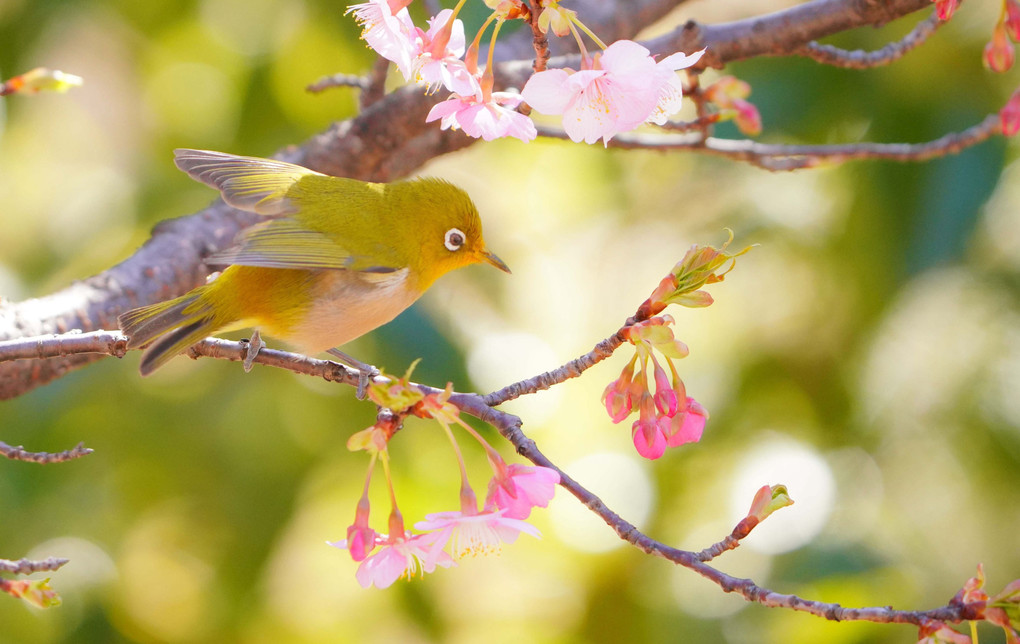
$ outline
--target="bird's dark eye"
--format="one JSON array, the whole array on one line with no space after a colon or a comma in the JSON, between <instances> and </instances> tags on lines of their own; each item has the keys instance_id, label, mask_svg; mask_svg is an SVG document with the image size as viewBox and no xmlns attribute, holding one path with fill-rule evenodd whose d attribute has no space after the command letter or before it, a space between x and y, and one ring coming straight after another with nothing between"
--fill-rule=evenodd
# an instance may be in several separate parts
<instances>
[{"instance_id":1,"label":"bird's dark eye","mask_svg":"<svg viewBox=\"0 0 1020 644\"><path fill-rule=\"evenodd\" d=\"M456 228L452 228L445 233L444 244L447 249L451 251L457 251L464 245L466 238L463 232Z\"/></svg>"}]
</instances>

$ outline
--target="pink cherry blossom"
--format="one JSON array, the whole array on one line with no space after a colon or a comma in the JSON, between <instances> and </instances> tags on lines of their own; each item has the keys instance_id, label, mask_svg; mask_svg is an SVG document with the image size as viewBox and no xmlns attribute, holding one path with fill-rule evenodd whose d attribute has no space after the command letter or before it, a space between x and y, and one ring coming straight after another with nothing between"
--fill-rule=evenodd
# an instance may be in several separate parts
<instances>
[{"instance_id":1,"label":"pink cherry blossom","mask_svg":"<svg viewBox=\"0 0 1020 644\"><path fill-rule=\"evenodd\" d=\"M381 590L391 585L398 579L432 572L439 566L447 568L456 564L451 557L441 550L446 541L441 541L442 535L438 533L413 535L408 534L403 537L390 538L383 536L377 537L376 543L383 546L380 550L365 559L357 569L356 578L362 587L367 588L373 585ZM345 541L328 542L328 544L341 549L347 549L349 544Z\"/></svg>"},{"instance_id":2,"label":"pink cherry blossom","mask_svg":"<svg viewBox=\"0 0 1020 644\"><path fill-rule=\"evenodd\" d=\"M506 136L517 138L525 142L532 140L538 135L536 129L530 118L513 110L522 101L518 94L507 92L493 92L489 101L482 100L478 95L465 96L455 95L445 101L434 106L427 117L426 122L441 119L441 129L462 129L467 135L487 141Z\"/></svg>"},{"instance_id":3,"label":"pink cherry blossom","mask_svg":"<svg viewBox=\"0 0 1020 644\"><path fill-rule=\"evenodd\" d=\"M556 486L560 480L559 474L554 470L544 467L513 464L507 466L505 476L497 475L490 480L485 507L494 507L503 510L503 516L513 519L527 519L533 507L546 507L554 495Z\"/></svg>"},{"instance_id":4,"label":"pink cherry blossom","mask_svg":"<svg viewBox=\"0 0 1020 644\"><path fill-rule=\"evenodd\" d=\"M657 64L646 48L632 41L622 40L612 44L580 71L553 69L534 74L525 85L521 96L536 110L545 114L563 114L563 128L572 141L593 143L601 137L605 144L618 133L631 130L647 121L662 122L679 108L679 86L674 71L693 64L700 58L701 52L688 56L681 54L674 55Z\"/></svg>"},{"instance_id":5,"label":"pink cherry blossom","mask_svg":"<svg viewBox=\"0 0 1020 644\"><path fill-rule=\"evenodd\" d=\"M453 11L446 9L429 20L429 28L427 32L417 29L412 44L411 74L404 75L409 80L412 75L416 82L424 84L431 88L443 86L456 94L464 96L473 96L481 91L478 80L460 57L465 53L465 35L463 22L456 18L450 23Z\"/></svg>"},{"instance_id":6,"label":"pink cherry blossom","mask_svg":"<svg viewBox=\"0 0 1020 644\"><path fill-rule=\"evenodd\" d=\"M426 515L426 521L415 524L417 530L437 531L431 534L438 535L436 543L449 541L454 558L460 558L466 555L491 554L500 552L502 543L512 544L521 532L540 537L538 530L524 521L503 516L504 510L498 510L472 514L467 514L461 511L444 512Z\"/></svg>"},{"instance_id":7,"label":"pink cherry blossom","mask_svg":"<svg viewBox=\"0 0 1020 644\"><path fill-rule=\"evenodd\" d=\"M411 76L414 53L413 41L418 32L412 21L406 8L401 8L395 12L388 0L371 0L368 2L352 5L344 13L353 13L355 19L363 28L362 37L370 47L383 57L395 63L405 78L409 80Z\"/></svg>"},{"instance_id":8,"label":"pink cherry blossom","mask_svg":"<svg viewBox=\"0 0 1020 644\"><path fill-rule=\"evenodd\" d=\"M655 109L646 121L659 125L665 124L669 117L678 112L682 106L682 82L675 72L678 70L690 67L700 60L705 51L704 49L689 55L679 52L671 55L656 63L657 71L664 81L659 89L659 98Z\"/></svg>"}]
</instances>

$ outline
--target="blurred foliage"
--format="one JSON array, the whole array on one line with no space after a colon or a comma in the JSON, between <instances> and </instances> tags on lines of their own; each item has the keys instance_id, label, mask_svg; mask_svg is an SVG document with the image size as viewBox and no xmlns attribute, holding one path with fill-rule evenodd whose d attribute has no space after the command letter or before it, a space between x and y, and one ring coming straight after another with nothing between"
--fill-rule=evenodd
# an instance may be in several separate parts
<instances>
[{"instance_id":1,"label":"blurred foliage","mask_svg":"<svg viewBox=\"0 0 1020 644\"><path fill-rule=\"evenodd\" d=\"M944 603L984 561L993 590L1020 575L1020 507L1014 493L1020 483L1020 174L1015 145L997 139L956 156L923 164L863 162L781 176L717 159L602 149L554 142L480 144L422 170L463 185L479 202L491 247L515 269L511 278L480 267L451 274L400 319L346 349L399 374L416 356L425 358L414 375L431 384L488 390L563 363L614 331L693 242L722 242L727 225L755 248L713 293L718 302L706 310L676 311L678 335L693 351L680 365L688 390L713 413L703 440L648 464L634 455L626 426L611 426L597 397L622 366L623 354L556 390L508 404L546 453L656 539L700 550L728 533L762 483L786 483L797 504L776 514L720 567L778 590L845 604L924 608ZM44 613L0 597L0 641L7 642L587 642L914 642L913 629L841 623L749 606L689 573L626 547L565 494L535 518L544 540L521 539L498 558L479 559L382 592L358 588L350 558L322 542L343 537L363 481L365 458L345 451L346 437L372 423L374 409L347 389L261 368L246 376L236 364L179 359L148 380L138 378L135 355L99 363L0 408L0 439L32 449L59 451L84 440L95 454L59 467L0 462L0 557L70 557L52 581L65 603ZM158 220L195 212L214 195L173 168L169 150L179 145L266 156L354 114L357 96L345 89L310 96L302 88L324 74L365 70L372 60L340 4L316 0L128 1L0 0L0 77L42 65L82 75L86 85L66 95L6 99L0 113L0 296L13 300L45 294L128 257ZM966 127L999 108L1017 81L982 71L979 51L991 29L996 2L967 3L933 40L895 66L864 72L835 70L797 59L760 59L727 69L751 83L769 142L923 141ZM457 504L454 458L435 425L413 419L392 445L397 491L408 523ZM912 19L839 36L841 46L875 48L910 29ZM752 9L695 5L672 19L731 20ZM478 486L487 478L483 455L464 442ZM374 491L376 519L384 515L383 490Z\"/></svg>"}]
</instances>

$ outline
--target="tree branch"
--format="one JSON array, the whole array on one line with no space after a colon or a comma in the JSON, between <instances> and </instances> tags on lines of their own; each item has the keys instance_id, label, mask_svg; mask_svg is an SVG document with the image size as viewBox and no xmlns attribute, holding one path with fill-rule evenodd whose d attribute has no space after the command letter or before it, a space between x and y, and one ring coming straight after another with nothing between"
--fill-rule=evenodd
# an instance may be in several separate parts
<instances>
[{"instance_id":1,"label":"tree branch","mask_svg":"<svg viewBox=\"0 0 1020 644\"><path fill-rule=\"evenodd\" d=\"M804 599L794 595L777 593L757 585L752 580L735 578L709 565L705 562L734 546L754 527L742 523L724 540L698 553L671 547L646 535L607 506L601 499L559 468L540 451L536 443L524 434L522 419L495 408L489 403L500 396L484 397L474 393L454 393L449 401L463 411L495 427L520 455L536 465L552 469L560 475L560 484L615 531L620 538L642 551L690 569L716 584L724 591L738 593L749 601L769 607L790 609L837 621L868 621L886 623L907 623L919 626L928 619L954 623L978 618L985 604L953 604L926 611L906 611L885 607L844 608L838 604ZM117 332L103 331L87 334L72 334L70 338L55 336L8 341L0 345L0 361L13 360L31 350L40 356L56 356L71 351L98 352L115 352L125 338ZM298 354L263 348L255 358L257 363L356 387L358 383L358 372L331 361L319 360ZM207 357L242 362L247 354L247 342L209 338L193 346L188 353L192 358ZM596 350L550 373L569 372L569 365L599 352L598 347L613 345L615 335L599 344ZM441 389L417 383L410 383L426 393L441 393ZM543 376L537 376L529 380L544 383ZM376 382L388 382L383 376L376 376ZM531 393L545 387L535 387Z\"/></svg>"},{"instance_id":2,"label":"tree branch","mask_svg":"<svg viewBox=\"0 0 1020 644\"><path fill-rule=\"evenodd\" d=\"M84 443L79 443L75 448L56 453L42 452L28 452L21 446L11 446L0 440L0 455L12 460L42 464L47 464L63 462L76 459L92 453L92 449L84 447Z\"/></svg>"},{"instance_id":3,"label":"tree branch","mask_svg":"<svg viewBox=\"0 0 1020 644\"><path fill-rule=\"evenodd\" d=\"M876 51L867 51L859 50L849 51L829 45L823 45L813 41L808 43L794 53L810 58L820 63L848 69L866 69L890 64L898 60L915 48L923 44L943 23L934 11L929 17L918 23L912 31L899 41L891 43Z\"/></svg>"},{"instance_id":4,"label":"tree branch","mask_svg":"<svg viewBox=\"0 0 1020 644\"><path fill-rule=\"evenodd\" d=\"M867 142L820 145L794 145L761 143L751 140L740 140L711 137L704 139L699 134L673 135L658 133L627 133L619 135L609 142L609 147L627 149L686 150L751 163L770 170L792 170L817 166L823 163L835 164L853 160L888 160L904 162L917 162L958 153L1001 133L1001 119L998 114L990 114L977 124L959 132L950 133L931 141L919 143L879 143ZM567 138L562 130L545 127L538 127L539 135L555 138Z\"/></svg>"},{"instance_id":5,"label":"tree branch","mask_svg":"<svg viewBox=\"0 0 1020 644\"><path fill-rule=\"evenodd\" d=\"M50 557L46 559L37 561L24 558L15 561L3 559L0 559L0 572L3 572L18 575L26 575L38 572L51 572L57 570L68 562L68 559L54 557Z\"/></svg>"},{"instance_id":6,"label":"tree branch","mask_svg":"<svg viewBox=\"0 0 1020 644\"><path fill-rule=\"evenodd\" d=\"M151 239L133 256L101 274L76 283L52 295L16 303L0 303L0 340L76 330L87 331L116 327L116 316L131 308L177 296L202 283L209 272L202 259L230 245L239 231L257 221L254 215L231 209L218 201L201 212L156 226ZM418 87L403 87L372 103L358 116L339 123L301 145L284 149L277 157L329 174L373 181L389 181L408 174L432 158L467 147L476 141L458 132L442 131L434 124L424 124L426 113L443 97L423 94ZM720 25L702 25L692 22L646 44L656 53L691 51L709 46L704 62L718 67L730 61L761 55L793 55L807 43L841 31L867 25L879 25L931 5L930 0L814 0L784 11ZM669 12L680 2L676 0L636 0L620 5L592 0L585 0L576 7L587 23L607 41L631 37ZM0 366L0 398L9 400L95 360L98 356L78 354L28 362L9 362ZM521 30L521 37L497 49L497 59L520 58L497 65L496 80L499 87L521 86L532 70L530 59L534 55L530 30ZM698 147L688 142L670 143L658 149L703 149L709 153L744 159L774 168L799 163L770 158L784 153L763 154L757 144L714 143L711 139ZM569 39L557 39L549 45L554 56L568 53ZM627 147L629 138L621 137L617 147ZM565 58L551 63L570 62Z\"/></svg>"}]
</instances>

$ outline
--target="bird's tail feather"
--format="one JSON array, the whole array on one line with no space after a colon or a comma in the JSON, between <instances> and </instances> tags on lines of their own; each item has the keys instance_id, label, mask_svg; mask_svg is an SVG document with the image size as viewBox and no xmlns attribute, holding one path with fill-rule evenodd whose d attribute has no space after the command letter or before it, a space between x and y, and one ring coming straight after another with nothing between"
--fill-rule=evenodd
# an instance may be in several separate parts
<instances>
[{"instance_id":1,"label":"bird's tail feather","mask_svg":"<svg viewBox=\"0 0 1020 644\"><path fill-rule=\"evenodd\" d=\"M201 299L201 289L196 290L176 299L131 310L121 315L118 319L122 331L129 338L128 349L137 348L148 345L141 360L140 369L142 375L148 375L174 357L217 330L222 324L217 322L213 309Z\"/></svg>"}]
</instances>

